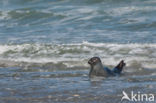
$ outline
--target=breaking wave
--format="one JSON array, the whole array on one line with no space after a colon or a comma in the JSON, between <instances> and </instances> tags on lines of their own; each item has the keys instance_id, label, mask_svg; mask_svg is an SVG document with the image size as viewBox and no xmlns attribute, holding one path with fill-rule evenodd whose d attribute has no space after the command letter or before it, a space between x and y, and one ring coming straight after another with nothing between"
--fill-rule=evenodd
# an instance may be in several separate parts
<instances>
[{"instance_id":1,"label":"breaking wave","mask_svg":"<svg viewBox=\"0 0 156 103\"><path fill-rule=\"evenodd\" d=\"M109 65L111 66L116 65L119 61L123 59L127 62L127 66L135 66L138 68L144 67L145 68L156 68L156 44L120 44L100 43L96 43L82 42L84 43L66 44L16 44L0 45L0 54L1 66L12 66L21 65L21 63L35 63L39 65L40 64L50 64L50 63L56 66L73 67L87 67L88 65L87 63L88 59L94 56L99 56L102 60L105 65Z\"/></svg>"}]
</instances>

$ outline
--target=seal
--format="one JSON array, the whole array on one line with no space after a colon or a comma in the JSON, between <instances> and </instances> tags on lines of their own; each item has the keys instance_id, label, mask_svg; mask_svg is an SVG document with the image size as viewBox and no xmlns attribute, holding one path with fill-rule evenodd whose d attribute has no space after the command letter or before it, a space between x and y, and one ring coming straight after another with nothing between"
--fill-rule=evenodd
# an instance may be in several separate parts
<instances>
[{"instance_id":1,"label":"seal","mask_svg":"<svg viewBox=\"0 0 156 103\"><path fill-rule=\"evenodd\" d=\"M121 60L119 64L112 69L112 70L107 67L103 66L103 65L100 58L98 57L91 57L93 58L89 59L88 64L90 64L91 70L90 68L89 77L96 76L101 76L105 77L118 75L121 74L122 71L124 66L127 64L123 62L125 61L123 60Z\"/></svg>"}]
</instances>

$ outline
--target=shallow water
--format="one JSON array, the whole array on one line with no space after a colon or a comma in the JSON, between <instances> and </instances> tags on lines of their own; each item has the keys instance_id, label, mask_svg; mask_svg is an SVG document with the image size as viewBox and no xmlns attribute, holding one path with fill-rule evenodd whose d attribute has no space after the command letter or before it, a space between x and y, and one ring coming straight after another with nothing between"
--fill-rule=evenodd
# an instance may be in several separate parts
<instances>
[{"instance_id":1,"label":"shallow water","mask_svg":"<svg viewBox=\"0 0 156 103\"><path fill-rule=\"evenodd\" d=\"M0 102L5 103L15 103L13 102L20 103L55 103L61 102L66 103L73 103L78 102L87 103L85 102L92 103L120 103L121 101L122 96L122 92L123 90L129 93L133 91L136 93L140 92L141 93L150 93L155 94L156 92L156 76L155 74L156 70L143 69L141 70L136 69L128 68L125 69L123 75L118 77L98 78L99 77L93 78L88 78L88 69L78 70L80 69L75 68L75 70L68 69L64 70L56 70L52 72L50 68L45 67L41 68L35 66L36 70L34 72L34 68L27 68L27 70L26 71L24 67L6 67L0 68L0 79L1 77L0 84ZM129 102L125 100L121 103L129 103ZM129 69L133 70L133 72L129 72ZM138 72L140 73L135 73Z\"/></svg>"},{"instance_id":2,"label":"shallow water","mask_svg":"<svg viewBox=\"0 0 156 103\"><path fill-rule=\"evenodd\" d=\"M156 94L156 18L156 0L76 0L0 0L0 103L78 103L131 103L128 101L121 101L123 90L129 94L133 91L136 93L149 93ZM104 65L113 68L122 58L126 63L126 68L121 76L104 78L88 78L89 66L87 63L88 59L94 56L98 56L101 58ZM140 103L148 103L148 101L144 101Z\"/></svg>"}]
</instances>

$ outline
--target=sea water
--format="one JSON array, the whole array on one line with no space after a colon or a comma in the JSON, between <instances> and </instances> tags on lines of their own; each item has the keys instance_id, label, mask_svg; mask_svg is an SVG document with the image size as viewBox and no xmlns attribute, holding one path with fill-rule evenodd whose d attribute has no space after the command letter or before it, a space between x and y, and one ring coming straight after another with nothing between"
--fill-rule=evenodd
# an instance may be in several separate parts
<instances>
[{"instance_id":1,"label":"sea water","mask_svg":"<svg viewBox=\"0 0 156 103\"><path fill-rule=\"evenodd\" d=\"M129 92L133 91L137 93L138 91L142 93L155 93L156 81L156 4L156 0L0 0L0 78L0 102L9 103L12 101L18 103L36 103L67 102L65 103L74 102L89 102L112 103L114 97L114 102L120 102L122 97L122 91L124 90ZM126 63L126 67L124 70L123 76L119 77L111 77L103 80L99 79L91 80L88 77L88 73L90 68L87 62L92 56L98 56L102 59L103 64L111 68L119 63L119 61L123 59Z\"/></svg>"}]
</instances>

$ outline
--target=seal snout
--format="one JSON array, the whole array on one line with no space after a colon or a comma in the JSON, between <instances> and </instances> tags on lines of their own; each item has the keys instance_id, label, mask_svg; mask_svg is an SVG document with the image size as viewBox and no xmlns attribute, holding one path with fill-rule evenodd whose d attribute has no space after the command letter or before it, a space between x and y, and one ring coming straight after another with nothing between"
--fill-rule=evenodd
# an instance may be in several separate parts
<instances>
[{"instance_id":1,"label":"seal snout","mask_svg":"<svg viewBox=\"0 0 156 103\"><path fill-rule=\"evenodd\" d=\"M88 62L88 64L92 64L93 63L90 59Z\"/></svg>"}]
</instances>

